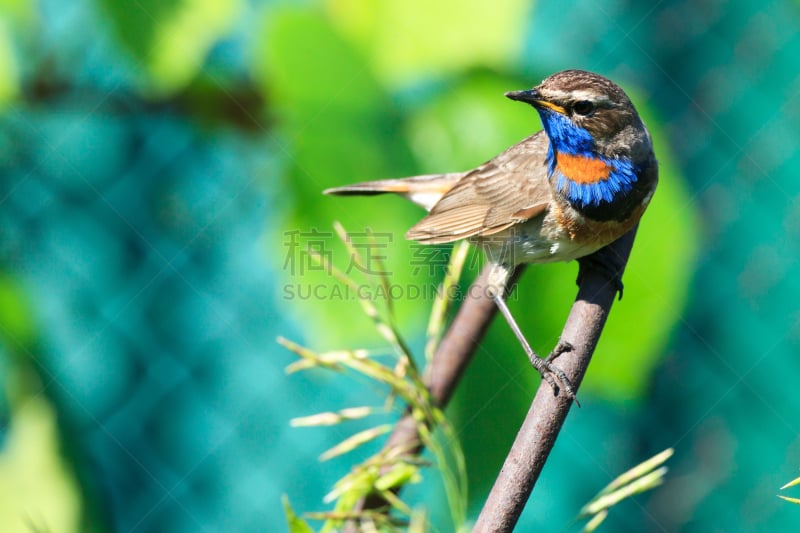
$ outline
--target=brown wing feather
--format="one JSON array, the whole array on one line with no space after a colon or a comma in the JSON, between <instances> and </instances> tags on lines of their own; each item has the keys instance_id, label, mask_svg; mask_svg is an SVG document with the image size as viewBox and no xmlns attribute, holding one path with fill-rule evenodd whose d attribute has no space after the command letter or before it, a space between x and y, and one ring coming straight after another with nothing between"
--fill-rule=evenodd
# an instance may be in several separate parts
<instances>
[{"instance_id":1,"label":"brown wing feather","mask_svg":"<svg viewBox=\"0 0 800 533\"><path fill-rule=\"evenodd\" d=\"M468 173L434 205L429 214L407 232L406 237L426 243L443 243L474 236L484 236L492 234L529 219L545 211L552 198L552 190L547 179L546 155L549 142L544 132L540 132L518 143L488 162Z\"/></svg>"}]
</instances>

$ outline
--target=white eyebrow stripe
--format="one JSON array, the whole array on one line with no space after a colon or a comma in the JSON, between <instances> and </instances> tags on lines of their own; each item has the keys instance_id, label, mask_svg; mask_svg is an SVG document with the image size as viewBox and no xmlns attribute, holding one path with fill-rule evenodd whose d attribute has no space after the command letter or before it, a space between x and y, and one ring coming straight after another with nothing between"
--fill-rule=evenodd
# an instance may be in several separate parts
<instances>
[{"instance_id":1,"label":"white eyebrow stripe","mask_svg":"<svg viewBox=\"0 0 800 533\"><path fill-rule=\"evenodd\" d=\"M548 97L553 98L561 99L568 98L572 93L564 91L558 90L549 90L549 88L546 92Z\"/></svg>"},{"instance_id":2,"label":"white eyebrow stripe","mask_svg":"<svg viewBox=\"0 0 800 533\"><path fill-rule=\"evenodd\" d=\"M592 91L581 90L577 90L571 92L570 96L576 100L587 100L597 102L607 98L602 95L598 95L596 92Z\"/></svg>"},{"instance_id":3,"label":"white eyebrow stripe","mask_svg":"<svg viewBox=\"0 0 800 533\"><path fill-rule=\"evenodd\" d=\"M599 104L611 103L608 96L604 94L598 94L596 91L586 90L564 91L560 90L547 90L547 96L554 99L579 101L580 100L587 100Z\"/></svg>"}]
</instances>

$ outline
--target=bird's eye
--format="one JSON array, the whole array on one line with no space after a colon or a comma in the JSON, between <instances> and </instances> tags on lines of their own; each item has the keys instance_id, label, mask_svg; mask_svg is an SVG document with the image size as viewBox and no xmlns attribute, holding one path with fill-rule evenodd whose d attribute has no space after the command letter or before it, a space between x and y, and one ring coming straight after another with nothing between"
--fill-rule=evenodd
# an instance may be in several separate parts
<instances>
[{"instance_id":1,"label":"bird's eye","mask_svg":"<svg viewBox=\"0 0 800 533\"><path fill-rule=\"evenodd\" d=\"M591 102L586 100L582 100L575 103L573 107L574 112L579 115L586 116L591 114L595 109L595 105Z\"/></svg>"}]
</instances>

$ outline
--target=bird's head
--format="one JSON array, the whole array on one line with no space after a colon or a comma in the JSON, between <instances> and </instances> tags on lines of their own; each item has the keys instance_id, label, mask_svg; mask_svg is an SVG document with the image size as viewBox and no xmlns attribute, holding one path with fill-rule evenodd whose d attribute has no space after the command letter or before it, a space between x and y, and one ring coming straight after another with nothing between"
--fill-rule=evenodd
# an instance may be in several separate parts
<instances>
[{"instance_id":1,"label":"bird's head","mask_svg":"<svg viewBox=\"0 0 800 533\"><path fill-rule=\"evenodd\" d=\"M651 153L650 138L630 99L620 87L603 76L580 70L566 70L552 75L530 90L516 91L505 93L508 98L531 104L539 113L545 130L556 152L572 155L588 156L593 154L613 158L645 159Z\"/></svg>"},{"instance_id":2,"label":"bird's head","mask_svg":"<svg viewBox=\"0 0 800 533\"><path fill-rule=\"evenodd\" d=\"M557 194L584 215L596 220L625 219L641 205L648 202L657 181L657 167L650 136L629 98L621 88L606 78L596 74L579 70L567 70L552 75L530 90L506 93L507 97L531 104L538 111L550 142L547 158L550 182Z\"/></svg>"}]
</instances>

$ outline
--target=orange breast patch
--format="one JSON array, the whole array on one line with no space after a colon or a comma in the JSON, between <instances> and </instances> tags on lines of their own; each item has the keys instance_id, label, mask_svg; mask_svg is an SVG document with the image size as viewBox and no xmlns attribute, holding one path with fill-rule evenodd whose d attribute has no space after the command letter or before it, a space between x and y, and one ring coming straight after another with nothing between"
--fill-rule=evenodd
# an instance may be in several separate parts
<instances>
[{"instance_id":1,"label":"orange breast patch","mask_svg":"<svg viewBox=\"0 0 800 533\"><path fill-rule=\"evenodd\" d=\"M558 152L557 157L557 168L564 176L573 181L580 184L590 184L599 182L607 179L612 171L612 167L600 159L596 159L579 155L570 155Z\"/></svg>"}]
</instances>

